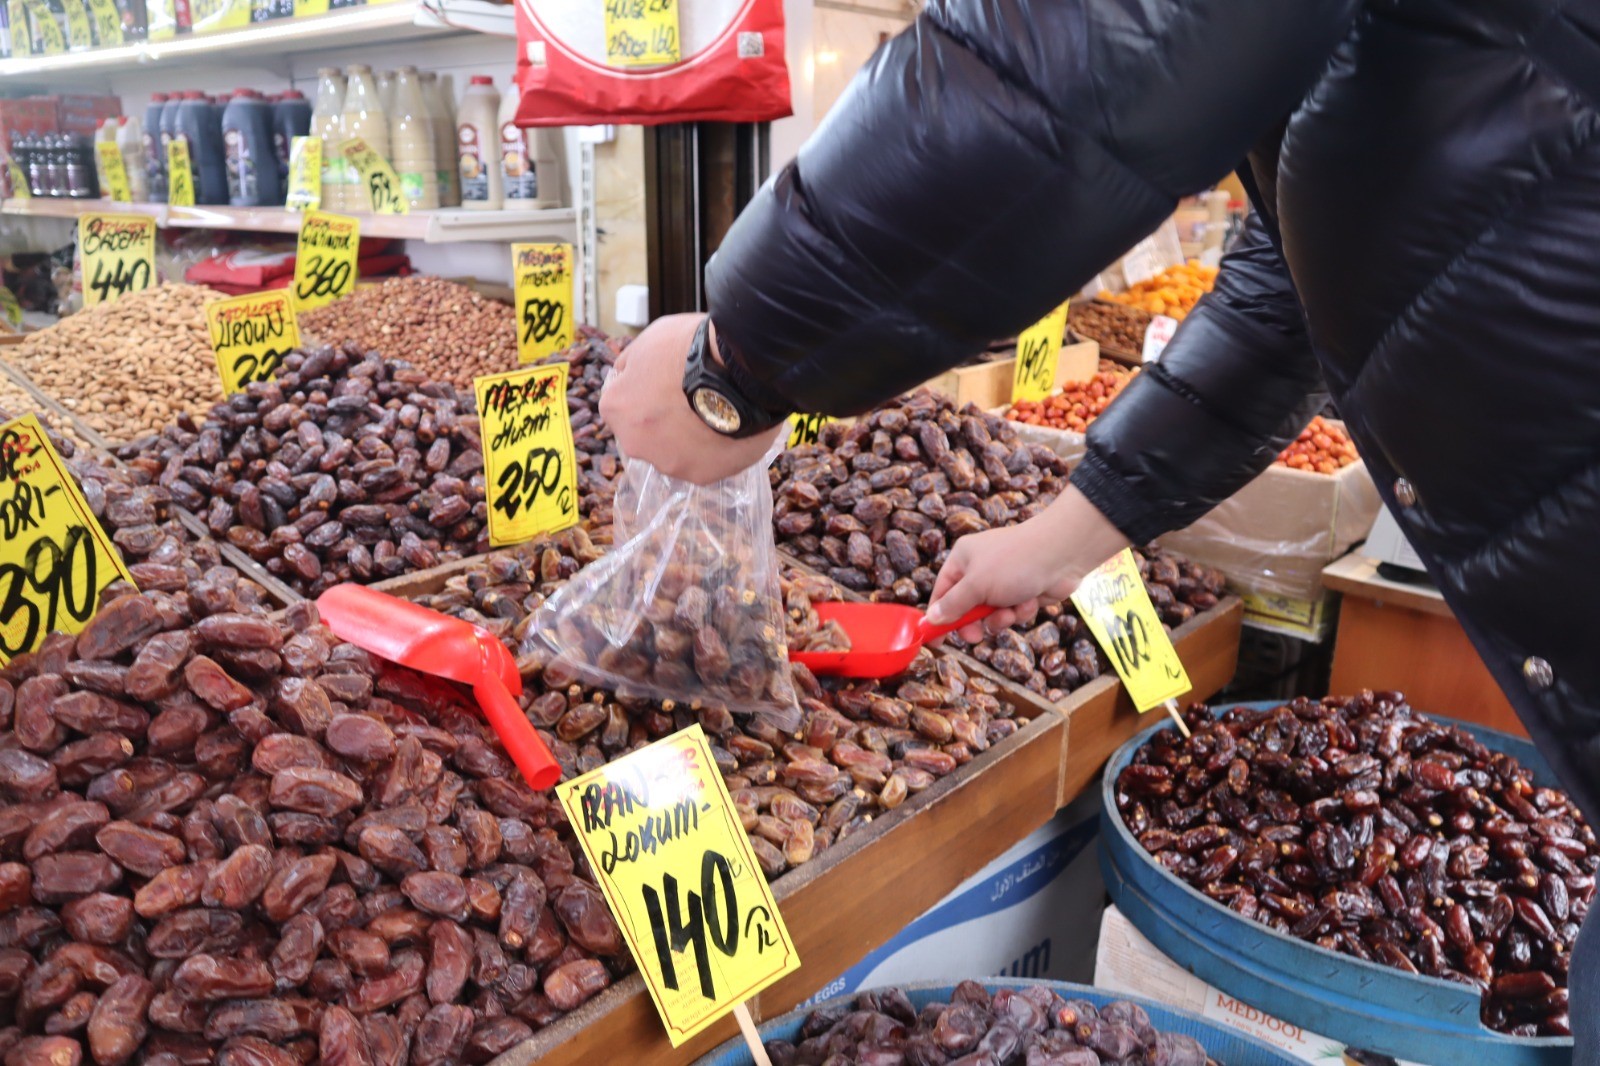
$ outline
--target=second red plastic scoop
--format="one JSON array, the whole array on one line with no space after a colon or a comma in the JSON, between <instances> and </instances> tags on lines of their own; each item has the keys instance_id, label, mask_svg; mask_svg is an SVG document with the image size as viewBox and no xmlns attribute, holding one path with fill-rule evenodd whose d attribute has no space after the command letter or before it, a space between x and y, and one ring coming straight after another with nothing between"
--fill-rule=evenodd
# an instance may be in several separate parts
<instances>
[{"instance_id":1,"label":"second red plastic scoop","mask_svg":"<svg viewBox=\"0 0 1600 1066\"><path fill-rule=\"evenodd\" d=\"M323 620L337 637L402 666L471 686L483 713L530 786L541 790L555 786L562 770L516 702L523 689L516 664L506 647L493 635L466 622L364 586L345 584L326 590L316 602Z\"/></svg>"},{"instance_id":2,"label":"second red plastic scoop","mask_svg":"<svg viewBox=\"0 0 1600 1066\"><path fill-rule=\"evenodd\" d=\"M850 639L850 651L790 651L789 658L808 667L814 674L873 679L891 678L906 669L923 646L939 637L985 618L995 610L990 606L979 606L951 624L936 626L928 622L925 614L917 608L898 604L835 602L824 602L813 605L820 620L837 622Z\"/></svg>"}]
</instances>

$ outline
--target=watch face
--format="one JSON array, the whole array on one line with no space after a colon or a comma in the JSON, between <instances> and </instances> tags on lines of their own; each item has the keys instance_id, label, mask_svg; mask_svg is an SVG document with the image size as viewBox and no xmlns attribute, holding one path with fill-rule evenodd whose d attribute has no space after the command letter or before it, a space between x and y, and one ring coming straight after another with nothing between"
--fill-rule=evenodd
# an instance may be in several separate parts
<instances>
[{"instance_id":1,"label":"watch face","mask_svg":"<svg viewBox=\"0 0 1600 1066\"><path fill-rule=\"evenodd\" d=\"M701 387L693 391L692 404L698 415L706 424L719 433L730 434L737 432L742 424L742 420L738 411L728 399L720 393L708 387Z\"/></svg>"}]
</instances>

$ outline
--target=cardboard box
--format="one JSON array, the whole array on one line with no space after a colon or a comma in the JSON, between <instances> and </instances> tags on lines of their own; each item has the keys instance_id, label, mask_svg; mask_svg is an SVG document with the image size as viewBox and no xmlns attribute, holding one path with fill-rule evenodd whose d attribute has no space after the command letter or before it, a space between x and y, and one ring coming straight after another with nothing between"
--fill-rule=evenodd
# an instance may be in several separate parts
<instances>
[{"instance_id":1,"label":"cardboard box","mask_svg":"<svg viewBox=\"0 0 1600 1066\"><path fill-rule=\"evenodd\" d=\"M820 988L805 1005L866 989L918 981L977 979L998 976L1040 978L1089 983L1095 958L1095 925L1083 917L1099 910L1106 896L1094 848L1099 830L1098 793L1088 793L955 889L950 895L839 977Z\"/></svg>"},{"instance_id":2,"label":"cardboard box","mask_svg":"<svg viewBox=\"0 0 1600 1066\"><path fill-rule=\"evenodd\" d=\"M1334 593L1324 590L1309 600L1272 593L1262 593L1240 590L1245 610L1244 623L1256 629L1318 643L1324 640L1332 631L1337 612Z\"/></svg>"},{"instance_id":3,"label":"cardboard box","mask_svg":"<svg viewBox=\"0 0 1600 1066\"><path fill-rule=\"evenodd\" d=\"M1102 916L1093 983L1101 989L1141 996L1196 1013L1213 1022L1252 1035L1281 1050L1316 1066L1341 1062L1352 1065L1372 1058L1359 1058L1341 1042L1311 1032L1270 1015L1219 990L1194 976L1151 944L1114 906L1107 908ZM1417 1066L1399 1061L1396 1066Z\"/></svg>"},{"instance_id":4,"label":"cardboard box","mask_svg":"<svg viewBox=\"0 0 1600 1066\"><path fill-rule=\"evenodd\" d=\"M927 382L925 386L940 391L954 398L959 406L970 402L985 410L1009 405L1015 373L1014 357L955 369ZM1058 359L1055 387L1059 388L1067 382L1087 380L1097 372L1099 364L1099 347L1093 340L1064 345Z\"/></svg>"}]
</instances>

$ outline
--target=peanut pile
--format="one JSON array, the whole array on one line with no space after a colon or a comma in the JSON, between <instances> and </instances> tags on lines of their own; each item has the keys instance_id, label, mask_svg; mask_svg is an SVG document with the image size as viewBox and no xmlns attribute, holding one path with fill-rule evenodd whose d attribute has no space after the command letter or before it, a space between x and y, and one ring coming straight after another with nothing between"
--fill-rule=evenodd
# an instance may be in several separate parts
<instances>
[{"instance_id":1,"label":"peanut pile","mask_svg":"<svg viewBox=\"0 0 1600 1066\"><path fill-rule=\"evenodd\" d=\"M459 389L471 391L474 377L518 369L516 325L512 308L443 278L414 275L388 280L381 285L361 289L298 319L304 339L332 345L350 345L411 363L430 380L446 382Z\"/></svg>"},{"instance_id":2,"label":"peanut pile","mask_svg":"<svg viewBox=\"0 0 1600 1066\"><path fill-rule=\"evenodd\" d=\"M43 390L95 430L118 443L158 431L184 414L198 414L222 398L222 386L210 343L204 305L224 295L201 285L162 285L86 309L30 336L12 350L10 360Z\"/></svg>"}]
</instances>

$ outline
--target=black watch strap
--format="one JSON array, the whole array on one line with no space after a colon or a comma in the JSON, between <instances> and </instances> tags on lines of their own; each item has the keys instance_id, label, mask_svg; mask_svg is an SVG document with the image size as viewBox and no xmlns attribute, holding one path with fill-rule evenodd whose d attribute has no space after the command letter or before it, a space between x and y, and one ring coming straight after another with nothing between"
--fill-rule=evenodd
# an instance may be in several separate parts
<instances>
[{"instance_id":1,"label":"black watch strap","mask_svg":"<svg viewBox=\"0 0 1600 1066\"><path fill-rule=\"evenodd\" d=\"M709 351L710 318L703 319L694 336L685 369L683 389L691 408L711 428L731 438L746 438L769 430L788 418L787 412L772 410L754 401L737 378L749 379L740 371L737 361L718 338L723 365L719 367Z\"/></svg>"}]
</instances>

